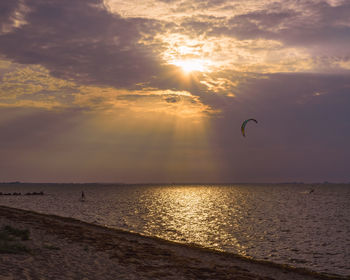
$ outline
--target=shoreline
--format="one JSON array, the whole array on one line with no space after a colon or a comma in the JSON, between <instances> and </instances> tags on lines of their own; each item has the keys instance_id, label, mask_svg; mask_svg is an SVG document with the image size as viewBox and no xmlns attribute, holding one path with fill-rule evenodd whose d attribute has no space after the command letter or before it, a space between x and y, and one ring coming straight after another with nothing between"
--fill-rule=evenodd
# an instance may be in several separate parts
<instances>
[{"instance_id":1,"label":"shoreline","mask_svg":"<svg viewBox=\"0 0 350 280\"><path fill-rule=\"evenodd\" d=\"M235 254L204 248L198 245L178 243L123 230L105 227L71 218L45 214L0 205L0 227L7 225L22 229L28 229L30 233L30 240L22 242L30 247L31 253L23 254L0 254L1 261L0 272L1 279L135 279L237 279L286 280L293 279L297 280L328 279L349 279L349 277L317 273L307 269L288 266L267 261L256 260Z\"/></svg>"}]
</instances>

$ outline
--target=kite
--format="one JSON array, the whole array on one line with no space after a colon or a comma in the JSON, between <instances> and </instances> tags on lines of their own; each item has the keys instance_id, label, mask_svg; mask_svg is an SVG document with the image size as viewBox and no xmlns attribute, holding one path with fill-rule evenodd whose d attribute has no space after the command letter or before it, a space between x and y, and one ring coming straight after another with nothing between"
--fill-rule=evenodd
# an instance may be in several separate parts
<instances>
[{"instance_id":1,"label":"kite","mask_svg":"<svg viewBox=\"0 0 350 280\"><path fill-rule=\"evenodd\" d=\"M258 123L257 120L253 119L248 119L246 120L242 123L241 130L242 135L245 137L245 128L246 124L250 121L255 121L253 122Z\"/></svg>"}]
</instances>

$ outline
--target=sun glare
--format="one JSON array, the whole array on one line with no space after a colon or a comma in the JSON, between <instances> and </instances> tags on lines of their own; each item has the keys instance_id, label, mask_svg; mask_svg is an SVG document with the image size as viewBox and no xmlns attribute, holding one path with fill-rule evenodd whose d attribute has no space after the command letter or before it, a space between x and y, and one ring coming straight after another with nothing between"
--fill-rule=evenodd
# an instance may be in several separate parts
<instances>
[{"instance_id":1,"label":"sun glare","mask_svg":"<svg viewBox=\"0 0 350 280\"><path fill-rule=\"evenodd\" d=\"M175 65L181 67L182 70L186 73L188 73L196 71L202 72L207 71L208 66L208 62L204 60L198 59L191 59L189 60L176 60L171 63Z\"/></svg>"},{"instance_id":2,"label":"sun glare","mask_svg":"<svg viewBox=\"0 0 350 280\"><path fill-rule=\"evenodd\" d=\"M163 60L168 64L174 65L180 68L185 74L189 74L193 72L212 72L216 63L209 54L213 53L213 46L209 43L201 38L195 39L186 35L175 33L173 34L168 34L160 37L159 39L165 42L168 47L163 51L162 56Z\"/></svg>"}]
</instances>

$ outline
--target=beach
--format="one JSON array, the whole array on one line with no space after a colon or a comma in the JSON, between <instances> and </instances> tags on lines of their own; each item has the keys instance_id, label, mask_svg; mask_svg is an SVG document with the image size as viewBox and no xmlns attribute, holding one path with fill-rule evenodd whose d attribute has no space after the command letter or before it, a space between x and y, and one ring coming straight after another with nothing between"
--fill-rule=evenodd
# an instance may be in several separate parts
<instances>
[{"instance_id":1,"label":"beach","mask_svg":"<svg viewBox=\"0 0 350 280\"><path fill-rule=\"evenodd\" d=\"M204 249L194 245L190 246L162 240L158 238L143 236L139 234L109 228L84 222L74 219L51 215L40 214L35 212L0 206L0 227L8 226L24 230L29 230L29 240L21 241L30 251L12 254L8 253L0 254L1 261L0 268L0 276L2 280L37 279L219 279L259 279L263 280L316 279L347 279L334 276L318 274L307 270L266 262L256 261L233 254Z\"/></svg>"}]
</instances>

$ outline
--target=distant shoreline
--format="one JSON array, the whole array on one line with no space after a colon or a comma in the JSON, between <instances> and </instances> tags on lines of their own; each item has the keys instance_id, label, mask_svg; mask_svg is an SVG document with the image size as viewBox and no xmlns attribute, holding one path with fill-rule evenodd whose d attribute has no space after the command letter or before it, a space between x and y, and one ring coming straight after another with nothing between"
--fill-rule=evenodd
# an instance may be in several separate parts
<instances>
[{"instance_id":1,"label":"distant shoreline","mask_svg":"<svg viewBox=\"0 0 350 280\"><path fill-rule=\"evenodd\" d=\"M93 186L98 185L102 185L109 186L107 185L124 186L138 186L142 185L149 186L159 186L164 185L169 186L173 185L177 186L182 185L191 185L195 186L200 185L218 185L222 186L235 185L316 185L314 186L321 185L350 185L350 182L330 182L326 181L322 182L230 182L224 183L206 182L208 183L202 182L203 183L197 182L186 182L154 183L150 182L142 183L133 183L111 182L26 182L16 181L14 182L0 182L0 186L3 185L51 185L49 186L56 185L72 185L76 186L89 185Z\"/></svg>"}]
</instances>

